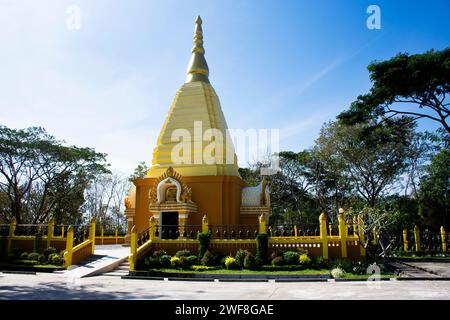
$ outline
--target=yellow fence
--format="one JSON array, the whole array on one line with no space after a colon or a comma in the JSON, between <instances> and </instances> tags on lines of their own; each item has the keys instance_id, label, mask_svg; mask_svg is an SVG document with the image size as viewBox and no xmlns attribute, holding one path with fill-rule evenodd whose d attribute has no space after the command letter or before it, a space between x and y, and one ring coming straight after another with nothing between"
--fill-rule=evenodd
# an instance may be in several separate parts
<instances>
[{"instance_id":1,"label":"yellow fence","mask_svg":"<svg viewBox=\"0 0 450 320\"><path fill-rule=\"evenodd\" d=\"M269 253L278 250L296 250L301 248L307 250L312 257L322 256L324 259L341 258L359 259L366 256L364 245L365 244L364 227L362 216L355 218L351 226L354 234L348 235L348 226L346 223L343 210L341 210L338 217L339 222L337 235L331 235L331 231L328 227L327 222L327 217L324 213L319 216L320 236L298 236L296 231L294 236L275 236L271 235L271 229L267 230L264 219L259 219L259 233L265 233L269 232ZM143 256L152 249L155 250L163 249L170 253L174 253L179 250L186 249L194 252L198 247L198 241L194 239L187 239L183 238L162 240L155 237L155 232L158 226L152 216L149 222L148 237L147 241L138 246L138 235L135 227L131 228L130 253L129 259L131 272L135 269L135 265L138 259ZM226 254L235 252L240 249L244 249L255 252L256 250L256 239L211 239L210 244L211 250L221 252ZM207 218L205 217L202 224L202 232L207 232L209 229Z\"/></svg>"},{"instance_id":2,"label":"yellow fence","mask_svg":"<svg viewBox=\"0 0 450 320\"><path fill-rule=\"evenodd\" d=\"M118 227L115 227L114 235L109 235L105 236L104 233L104 227L100 225L100 235L96 235L95 238L95 244L98 245L122 244L126 243L125 242L125 236L120 236Z\"/></svg>"}]
</instances>

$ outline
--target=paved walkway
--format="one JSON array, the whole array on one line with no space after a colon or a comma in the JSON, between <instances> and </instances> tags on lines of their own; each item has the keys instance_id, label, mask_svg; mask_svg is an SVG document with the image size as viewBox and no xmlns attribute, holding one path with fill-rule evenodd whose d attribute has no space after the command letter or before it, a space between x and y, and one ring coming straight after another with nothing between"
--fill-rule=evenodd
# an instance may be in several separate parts
<instances>
[{"instance_id":1,"label":"paved walkway","mask_svg":"<svg viewBox=\"0 0 450 320\"><path fill-rule=\"evenodd\" d=\"M98 276L83 278L69 278L61 275L39 273L35 275L0 274L0 299L125 299L175 299L180 300L203 299L217 299L221 300L236 299L255 299L259 300L282 299L422 299L450 299L450 281L382 281L377 283L378 286L371 286L366 282L353 282L279 283L247 283L199 282L121 279L120 277L104 276Z\"/></svg>"},{"instance_id":2,"label":"paved walkway","mask_svg":"<svg viewBox=\"0 0 450 320\"><path fill-rule=\"evenodd\" d=\"M76 266L72 266L67 270L58 272L55 274L62 274L68 277L73 278L78 277L78 278L96 275L113 270L127 259L130 253L130 247L124 247L121 245L95 245L95 255L85 261Z\"/></svg>"}]
</instances>

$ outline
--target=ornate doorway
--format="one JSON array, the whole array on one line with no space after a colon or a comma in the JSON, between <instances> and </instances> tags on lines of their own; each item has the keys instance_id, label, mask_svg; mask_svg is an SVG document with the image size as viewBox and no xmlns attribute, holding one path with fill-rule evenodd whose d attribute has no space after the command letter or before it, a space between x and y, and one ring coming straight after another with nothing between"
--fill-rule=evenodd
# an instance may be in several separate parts
<instances>
[{"instance_id":1,"label":"ornate doorway","mask_svg":"<svg viewBox=\"0 0 450 320\"><path fill-rule=\"evenodd\" d=\"M174 211L176 212L162 212L161 215L161 239L177 239L179 235L177 231L178 231L178 212Z\"/></svg>"}]
</instances>

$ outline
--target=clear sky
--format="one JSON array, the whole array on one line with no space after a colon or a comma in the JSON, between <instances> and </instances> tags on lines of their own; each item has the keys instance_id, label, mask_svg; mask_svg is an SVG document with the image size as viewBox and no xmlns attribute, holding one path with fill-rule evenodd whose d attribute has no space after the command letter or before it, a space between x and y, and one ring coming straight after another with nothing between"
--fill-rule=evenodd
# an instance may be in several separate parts
<instances>
[{"instance_id":1,"label":"clear sky","mask_svg":"<svg viewBox=\"0 0 450 320\"><path fill-rule=\"evenodd\" d=\"M107 153L113 168L127 174L142 160L150 162L157 136L176 92L183 83L192 45L194 21L197 14L202 15L206 55L210 70L210 80L220 98L229 128L279 128L281 132L281 149L299 151L312 145L323 123L332 119L360 94L371 88L366 67L372 60L388 59L399 52L420 53L432 48L441 49L450 46L450 1L381 1L377 0L321 1L279 1L207 0L203 1L73 0L0 0L0 123L12 127L42 126L57 137L75 145L94 147L97 151ZM366 27L367 7L373 3L381 8L381 30L370 30ZM67 29L68 5L77 5L81 12L80 30ZM420 126L421 130L434 128L432 123L424 121Z\"/></svg>"}]
</instances>

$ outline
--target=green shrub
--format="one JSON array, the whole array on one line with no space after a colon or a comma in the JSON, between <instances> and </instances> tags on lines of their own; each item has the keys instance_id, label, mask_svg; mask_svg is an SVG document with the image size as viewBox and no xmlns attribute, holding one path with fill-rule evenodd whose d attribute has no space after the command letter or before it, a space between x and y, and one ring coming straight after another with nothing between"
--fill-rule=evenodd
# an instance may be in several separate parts
<instances>
[{"instance_id":1,"label":"green shrub","mask_svg":"<svg viewBox=\"0 0 450 320\"><path fill-rule=\"evenodd\" d=\"M213 266L217 264L216 261L216 257L208 250L207 250L201 260L201 264L207 266Z\"/></svg>"},{"instance_id":2,"label":"green shrub","mask_svg":"<svg viewBox=\"0 0 450 320\"><path fill-rule=\"evenodd\" d=\"M274 266L280 266L284 264L284 262L283 257L279 256L277 257L276 257L271 260L271 264Z\"/></svg>"},{"instance_id":3,"label":"green shrub","mask_svg":"<svg viewBox=\"0 0 450 320\"><path fill-rule=\"evenodd\" d=\"M244 268L248 269L252 269L256 268L257 265L256 260L253 254L249 252L245 257L244 262Z\"/></svg>"},{"instance_id":4,"label":"green shrub","mask_svg":"<svg viewBox=\"0 0 450 320\"><path fill-rule=\"evenodd\" d=\"M45 264L47 262L47 258L44 256L46 255L40 254L38 258L39 265L40 264ZM58 257L60 260L62 259L58 256Z\"/></svg>"},{"instance_id":5,"label":"green shrub","mask_svg":"<svg viewBox=\"0 0 450 320\"><path fill-rule=\"evenodd\" d=\"M361 275L365 275L367 273L368 263L361 261L356 261L352 263L352 265L351 272L355 274Z\"/></svg>"},{"instance_id":6,"label":"green shrub","mask_svg":"<svg viewBox=\"0 0 450 320\"><path fill-rule=\"evenodd\" d=\"M345 271L342 269L338 267L336 268L335 268L331 270L331 274L335 279L338 278L343 278L345 275Z\"/></svg>"},{"instance_id":7,"label":"green shrub","mask_svg":"<svg viewBox=\"0 0 450 320\"><path fill-rule=\"evenodd\" d=\"M167 255L167 252L164 250L156 250L158 251L154 251L152 255L155 257L159 258L165 255Z\"/></svg>"},{"instance_id":8,"label":"green shrub","mask_svg":"<svg viewBox=\"0 0 450 320\"><path fill-rule=\"evenodd\" d=\"M47 262L50 264L52 264L52 260L54 256L58 256L58 257L60 256L56 253L53 253L49 255L47 259Z\"/></svg>"},{"instance_id":9,"label":"green shrub","mask_svg":"<svg viewBox=\"0 0 450 320\"><path fill-rule=\"evenodd\" d=\"M171 264L171 256L167 255L162 255L159 259L159 260L161 267L166 268L170 268Z\"/></svg>"},{"instance_id":10,"label":"green shrub","mask_svg":"<svg viewBox=\"0 0 450 320\"><path fill-rule=\"evenodd\" d=\"M171 266L174 268L179 268L181 265L181 259L179 257L173 256L175 257L171 257L170 262Z\"/></svg>"},{"instance_id":11,"label":"green shrub","mask_svg":"<svg viewBox=\"0 0 450 320\"><path fill-rule=\"evenodd\" d=\"M147 268L156 268L160 267L160 258L156 256L151 256L146 258L144 263Z\"/></svg>"},{"instance_id":12,"label":"green shrub","mask_svg":"<svg viewBox=\"0 0 450 320\"><path fill-rule=\"evenodd\" d=\"M256 260L257 264L263 264L267 262L268 254L268 235L264 233L262 233L257 235L256 240L257 244L256 253Z\"/></svg>"},{"instance_id":13,"label":"green shrub","mask_svg":"<svg viewBox=\"0 0 450 320\"><path fill-rule=\"evenodd\" d=\"M208 250L209 248L211 234L208 230L208 232L199 232L197 235L197 240L199 241L198 256L198 257L202 259Z\"/></svg>"},{"instance_id":14,"label":"green shrub","mask_svg":"<svg viewBox=\"0 0 450 320\"><path fill-rule=\"evenodd\" d=\"M225 260L225 265L226 269L230 270L237 269L238 267L237 262L236 264L236 259L230 256L227 256Z\"/></svg>"},{"instance_id":15,"label":"green shrub","mask_svg":"<svg viewBox=\"0 0 450 320\"><path fill-rule=\"evenodd\" d=\"M180 250L176 252L175 256L178 257L187 257L191 255L191 252L190 251L185 249L186 250Z\"/></svg>"},{"instance_id":16,"label":"green shrub","mask_svg":"<svg viewBox=\"0 0 450 320\"><path fill-rule=\"evenodd\" d=\"M311 259L308 256L308 255L304 253L299 256L299 264L306 267L307 265L308 267L311 263Z\"/></svg>"},{"instance_id":17,"label":"green shrub","mask_svg":"<svg viewBox=\"0 0 450 320\"><path fill-rule=\"evenodd\" d=\"M188 266L192 266L198 263L198 257L194 255L189 255L191 256L186 257L186 262Z\"/></svg>"},{"instance_id":18,"label":"green shrub","mask_svg":"<svg viewBox=\"0 0 450 320\"><path fill-rule=\"evenodd\" d=\"M35 234L34 243L34 249L33 251L37 253L40 253L42 249L42 239L43 233L40 231L39 231Z\"/></svg>"},{"instance_id":19,"label":"green shrub","mask_svg":"<svg viewBox=\"0 0 450 320\"><path fill-rule=\"evenodd\" d=\"M335 268L339 268L346 272L352 272L353 266L353 264L350 260L346 259L337 259L332 262L332 267Z\"/></svg>"},{"instance_id":20,"label":"green shrub","mask_svg":"<svg viewBox=\"0 0 450 320\"><path fill-rule=\"evenodd\" d=\"M27 258L28 260L32 260L37 261L39 257L39 253L33 252L34 253L30 253Z\"/></svg>"},{"instance_id":21,"label":"green shrub","mask_svg":"<svg viewBox=\"0 0 450 320\"><path fill-rule=\"evenodd\" d=\"M53 265L60 265L62 264L62 260L60 256L57 254L53 254L51 257L50 263Z\"/></svg>"},{"instance_id":22,"label":"green shrub","mask_svg":"<svg viewBox=\"0 0 450 320\"><path fill-rule=\"evenodd\" d=\"M24 252L20 255L20 259L24 260L28 259L29 252L28 254L28 252Z\"/></svg>"},{"instance_id":23,"label":"green shrub","mask_svg":"<svg viewBox=\"0 0 450 320\"><path fill-rule=\"evenodd\" d=\"M247 250L239 249L236 253L235 257L237 265L241 268L245 267L244 266L244 262L245 258L249 252Z\"/></svg>"},{"instance_id":24,"label":"green shrub","mask_svg":"<svg viewBox=\"0 0 450 320\"><path fill-rule=\"evenodd\" d=\"M312 263L312 266L317 269L329 269L330 267L328 261L326 260L321 256L319 256L314 259Z\"/></svg>"},{"instance_id":25,"label":"green shrub","mask_svg":"<svg viewBox=\"0 0 450 320\"><path fill-rule=\"evenodd\" d=\"M44 251L43 253L46 258L47 258L52 254L57 253L57 249L54 247L47 247Z\"/></svg>"},{"instance_id":26,"label":"green shrub","mask_svg":"<svg viewBox=\"0 0 450 320\"><path fill-rule=\"evenodd\" d=\"M286 265L298 265L299 263L299 253L298 253L294 251L287 251L283 253L283 259Z\"/></svg>"}]
</instances>

